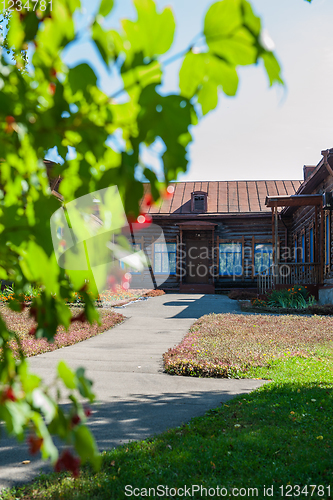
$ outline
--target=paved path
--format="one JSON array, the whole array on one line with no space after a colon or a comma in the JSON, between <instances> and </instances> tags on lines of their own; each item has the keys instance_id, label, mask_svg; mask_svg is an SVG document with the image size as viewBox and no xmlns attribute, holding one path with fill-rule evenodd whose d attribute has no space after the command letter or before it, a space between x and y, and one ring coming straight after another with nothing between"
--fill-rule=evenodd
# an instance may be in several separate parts
<instances>
[{"instance_id":1,"label":"paved path","mask_svg":"<svg viewBox=\"0 0 333 500\"><path fill-rule=\"evenodd\" d=\"M209 409L216 407L236 395L249 392L261 385L263 381L253 380L201 379L197 378L173 376L163 373L162 354L170 348L179 343L195 319L207 313L240 313L238 303L222 295L186 295L170 294L133 303L117 310L127 317L126 321L108 332L75 345L31 358L30 363L33 371L41 375L47 383L52 381L57 363L63 358L74 370L79 366L86 366L87 376L94 381L94 390L99 398L89 422L101 450L111 448L127 441L143 439L172 427L178 426L196 416L202 415ZM34 477L43 464L40 460L29 455L25 444L18 445L11 439L2 438L0 442L0 487L7 487L20 482L26 482ZM30 465L21 465L22 460L31 460Z\"/></svg>"}]
</instances>

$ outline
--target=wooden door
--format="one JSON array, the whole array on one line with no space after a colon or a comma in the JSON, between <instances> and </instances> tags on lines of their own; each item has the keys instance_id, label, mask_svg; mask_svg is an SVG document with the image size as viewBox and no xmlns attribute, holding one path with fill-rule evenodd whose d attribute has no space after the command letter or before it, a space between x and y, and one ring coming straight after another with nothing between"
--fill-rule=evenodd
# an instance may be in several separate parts
<instances>
[{"instance_id":1,"label":"wooden door","mask_svg":"<svg viewBox=\"0 0 333 500\"><path fill-rule=\"evenodd\" d=\"M209 255L208 238L204 240L186 240L186 283L196 283L205 284L209 283L210 270L209 267L210 262Z\"/></svg>"}]
</instances>

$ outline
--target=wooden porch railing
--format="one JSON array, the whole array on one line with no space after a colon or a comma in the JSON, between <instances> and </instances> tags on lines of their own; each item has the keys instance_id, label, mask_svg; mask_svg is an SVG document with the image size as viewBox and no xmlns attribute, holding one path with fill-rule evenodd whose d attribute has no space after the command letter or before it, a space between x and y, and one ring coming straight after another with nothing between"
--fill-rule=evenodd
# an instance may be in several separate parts
<instances>
[{"instance_id":1,"label":"wooden porch railing","mask_svg":"<svg viewBox=\"0 0 333 500\"><path fill-rule=\"evenodd\" d=\"M278 263L277 265L273 265L262 273L258 275L258 291L261 295L274 288L276 284L282 285L288 285L292 286L295 285L320 284L320 263Z\"/></svg>"}]
</instances>

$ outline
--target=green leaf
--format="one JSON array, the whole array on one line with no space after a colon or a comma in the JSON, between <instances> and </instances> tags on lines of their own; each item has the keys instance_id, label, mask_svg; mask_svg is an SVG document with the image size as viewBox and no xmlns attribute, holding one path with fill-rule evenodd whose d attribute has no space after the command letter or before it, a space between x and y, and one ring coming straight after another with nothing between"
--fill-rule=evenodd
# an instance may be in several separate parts
<instances>
[{"instance_id":1,"label":"green leaf","mask_svg":"<svg viewBox=\"0 0 333 500\"><path fill-rule=\"evenodd\" d=\"M92 38L100 54L106 65L108 65L111 59L115 57L115 53L114 38L112 31L105 31L102 27L98 22L94 22L92 29Z\"/></svg>"},{"instance_id":2,"label":"green leaf","mask_svg":"<svg viewBox=\"0 0 333 500\"><path fill-rule=\"evenodd\" d=\"M114 4L114 1L112 0L101 0L100 6L99 9L99 14L105 17L110 13L113 8Z\"/></svg>"},{"instance_id":3,"label":"green leaf","mask_svg":"<svg viewBox=\"0 0 333 500\"><path fill-rule=\"evenodd\" d=\"M208 75L209 79L217 84L222 86L224 93L229 96L233 96L236 94L238 86L238 76L235 67L216 57L212 54L207 62L208 68Z\"/></svg>"},{"instance_id":4,"label":"green leaf","mask_svg":"<svg viewBox=\"0 0 333 500\"><path fill-rule=\"evenodd\" d=\"M155 172L154 172L148 168L144 168L143 173L145 177L149 180L151 187L151 193L154 199L157 200L159 197L158 180L156 175Z\"/></svg>"},{"instance_id":5,"label":"green leaf","mask_svg":"<svg viewBox=\"0 0 333 500\"><path fill-rule=\"evenodd\" d=\"M255 36L259 36L261 28L261 22L260 18L255 15L249 2L245 0L242 1L243 18L243 22L244 24Z\"/></svg>"},{"instance_id":6,"label":"green leaf","mask_svg":"<svg viewBox=\"0 0 333 500\"><path fill-rule=\"evenodd\" d=\"M54 253L49 259L43 248L33 241L29 241L26 250L22 254L22 258L20 262L20 266L25 276L29 282L39 282L44 283L45 289L52 293L56 293L59 287L57 279L58 279L59 270Z\"/></svg>"},{"instance_id":7,"label":"green leaf","mask_svg":"<svg viewBox=\"0 0 333 500\"><path fill-rule=\"evenodd\" d=\"M45 418L46 423L51 422L54 417L56 413L56 408L54 402L39 388L35 388L32 393L32 400L34 408L40 409L43 414Z\"/></svg>"},{"instance_id":8,"label":"green leaf","mask_svg":"<svg viewBox=\"0 0 333 500\"><path fill-rule=\"evenodd\" d=\"M97 77L92 69L87 63L83 63L69 70L68 80L73 93L74 94L80 90L84 91L88 86L95 86L97 82Z\"/></svg>"},{"instance_id":9,"label":"green leaf","mask_svg":"<svg viewBox=\"0 0 333 500\"><path fill-rule=\"evenodd\" d=\"M235 66L240 65L250 65L256 63L257 53L256 40L246 28L240 28L229 38L219 41L213 41L208 44L211 51Z\"/></svg>"},{"instance_id":10,"label":"green leaf","mask_svg":"<svg viewBox=\"0 0 333 500\"><path fill-rule=\"evenodd\" d=\"M22 25L20 21L20 15L18 11L15 10L11 12L11 18L9 23L8 40L9 47L13 47L17 51L21 49L25 37L25 33Z\"/></svg>"},{"instance_id":11,"label":"green leaf","mask_svg":"<svg viewBox=\"0 0 333 500\"><path fill-rule=\"evenodd\" d=\"M206 14L204 22L204 33L208 46L211 43L215 42L219 43L229 35L235 32L242 24L242 15L240 5L240 0L222 0L211 5Z\"/></svg>"},{"instance_id":12,"label":"green leaf","mask_svg":"<svg viewBox=\"0 0 333 500\"><path fill-rule=\"evenodd\" d=\"M93 384L91 380L90 380L85 377L85 369L81 367L76 370L76 375L78 382L77 387L81 395L86 398L91 402L93 402L95 398L95 394L92 392L91 388Z\"/></svg>"},{"instance_id":13,"label":"green leaf","mask_svg":"<svg viewBox=\"0 0 333 500\"><path fill-rule=\"evenodd\" d=\"M35 389L39 387L41 382L41 378L36 375L29 372L29 368L28 364L26 360L25 360L18 364L17 370L22 384L22 389L23 389L25 393L30 393Z\"/></svg>"},{"instance_id":14,"label":"green leaf","mask_svg":"<svg viewBox=\"0 0 333 500\"><path fill-rule=\"evenodd\" d=\"M138 14L138 21L123 20L122 25L129 43L129 48L125 49L134 56L135 53L143 52L144 57L154 58L154 56L163 54L168 51L172 44L174 36L175 26L175 22L173 14L169 7L165 8L161 14L156 11L156 6L153 0L133 0Z\"/></svg>"},{"instance_id":15,"label":"green leaf","mask_svg":"<svg viewBox=\"0 0 333 500\"><path fill-rule=\"evenodd\" d=\"M202 112L204 115L217 106L218 102L218 91L221 86L225 94L231 96L235 95L238 87L238 76L235 67L209 52L207 53L194 54L190 51L185 58L180 74L180 87L182 95L190 98L196 93L198 93L198 101L202 107ZM191 68L193 68L193 76L191 79Z\"/></svg>"},{"instance_id":16,"label":"green leaf","mask_svg":"<svg viewBox=\"0 0 333 500\"><path fill-rule=\"evenodd\" d=\"M30 406L24 401L15 402L11 401L6 401L3 405L7 412L7 414L2 412L2 417L5 420L7 429L9 434L13 434L17 436L21 439L23 438L23 433L26 425L29 419L31 412Z\"/></svg>"},{"instance_id":17,"label":"green leaf","mask_svg":"<svg viewBox=\"0 0 333 500\"><path fill-rule=\"evenodd\" d=\"M207 114L208 112L216 107L218 103L218 89L216 83L208 80L198 93L198 102L201 106L203 115Z\"/></svg>"},{"instance_id":18,"label":"green leaf","mask_svg":"<svg viewBox=\"0 0 333 500\"><path fill-rule=\"evenodd\" d=\"M141 87L145 87L153 83L157 84L161 83L162 73L160 62L154 61L147 65L138 66L122 74L125 89L129 89L138 84Z\"/></svg>"},{"instance_id":19,"label":"green leaf","mask_svg":"<svg viewBox=\"0 0 333 500\"><path fill-rule=\"evenodd\" d=\"M63 381L65 385L68 389L75 389L77 385L77 381L75 373L72 371L64 361L60 361L57 368L58 374L59 376Z\"/></svg>"},{"instance_id":20,"label":"green leaf","mask_svg":"<svg viewBox=\"0 0 333 500\"><path fill-rule=\"evenodd\" d=\"M199 86L201 85L206 73L205 61L201 54L195 54L191 51L186 54L179 75L179 87L182 95L190 99L197 91Z\"/></svg>"},{"instance_id":21,"label":"green leaf","mask_svg":"<svg viewBox=\"0 0 333 500\"><path fill-rule=\"evenodd\" d=\"M271 87L274 83L278 83L282 84L284 83L281 77L281 69L279 64L276 58L272 52L265 51L261 56L264 62L265 67L268 77L269 77L270 85Z\"/></svg>"},{"instance_id":22,"label":"green leaf","mask_svg":"<svg viewBox=\"0 0 333 500\"><path fill-rule=\"evenodd\" d=\"M81 425L74 428L74 444L75 448L83 463L90 461L97 471L100 466L102 457L100 455L94 439L90 431L86 426Z\"/></svg>"},{"instance_id":23,"label":"green leaf","mask_svg":"<svg viewBox=\"0 0 333 500\"><path fill-rule=\"evenodd\" d=\"M235 66L252 64L256 62L257 53L256 38L259 33L255 17L245 2L243 6L242 0L223 0L212 5L206 15L204 25L204 33L207 44L210 50ZM250 29L245 26L248 24Z\"/></svg>"},{"instance_id":24,"label":"green leaf","mask_svg":"<svg viewBox=\"0 0 333 500\"><path fill-rule=\"evenodd\" d=\"M33 411L30 416L31 420L35 426L36 434L43 438L43 443L41 449L42 454L42 458L45 459L50 458L52 463L54 464L58 457L58 452L53 442L48 429L40 413Z\"/></svg>"}]
</instances>

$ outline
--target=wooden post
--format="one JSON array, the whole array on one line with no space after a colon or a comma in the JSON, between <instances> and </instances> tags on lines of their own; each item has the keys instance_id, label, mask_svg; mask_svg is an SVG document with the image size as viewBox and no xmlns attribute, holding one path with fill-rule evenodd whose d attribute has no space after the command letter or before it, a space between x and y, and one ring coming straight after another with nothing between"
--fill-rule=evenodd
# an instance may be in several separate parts
<instances>
[{"instance_id":1,"label":"wooden post","mask_svg":"<svg viewBox=\"0 0 333 500\"><path fill-rule=\"evenodd\" d=\"M183 235L182 228L180 228L180 284L182 284L183 276L183 263L182 259L183 249Z\"/></svg>"},{"instance_id":2,"label":"wooden post","mask_svg":"<svg viewBox=\"0 0 333 500\"><path fill-rule=\"evenodd\" d=\"M273 263L275 263L275 251L274 247L275 235L274 216L274 212L275 208L273 205L272 210L272 241L273 259Z\"/></svg>"},{"instance_id":3,"label":"wooden post","mask_svg":"<svg viewBox=\"0 0 333 500\"><path fill-rule=\"evenodd\" d=\"M251 277L253 280L255 273L255 243L254 236L252 236L252 270Z\"/></svg>"},{"instance_id":4,"label":"wooden post","mask_svg":"<svg viewBox=\"0 0 333 500\"><path fill-rule=\"evenodd\" d=\"M144 246L145 242L144 237L143 235L141 238L141 251L144 251ZM145 270L141 271L141 281L143 284L144 278L144 271Z\"/></svg>"},{"instance_id":5,"label":"wooden post","mask_svg":"<svg viewBox=\"0 0 333 500\"><path fill-rule=\"evenodd\" d=\"M274 264L273 271L274 282L277 283L279 282L278 277L278 210L277 206L273 206L275 207L272 207L272 233L273 239L272 237L273 243L273 260Z\"/></svg>"},{"instance_id":6,"label":"wooden post","mask_svg":"<svg viewBox=\"0 0 333 500\"><path fill-rule=\"evenodd\" d=\"M218 278L216 279L219 279L219 236L217 236L217 270Z\"/></svg>"},{"instance_id":7,"label":"wooden post","mask_svg":"<svg viewBox=\"0 0 333 500\"><path fill-rule=\"evenodd\" d=\"M244 264L245 248L245 239L243 234L242 239L242 243L241 241L242 245L242 278L244 278L244 272L245 268Z\"/></svg>"},{"instance_id":8,"label":"wooden post","mask_svg":"<svg viewBox=\"0 0 333 500\"><path fill-rule=\"evenodd\" d=\"M320 269L320 282L323 283L324 273L325 260L324 245L325 224L325 220L323 207L321 203L320 210L320 217L321 221L320 228L320 264L321 262Z\"/></svg>"},{"instance_id":9,"label":"wooden post","mask_svg":"<svg viewBox=\"0 0 333 500\"><path fill-rule=\"evenodd\" d=\"M215 283L215 275L214 271L215 251L214 233L214 226L212 229L212 263L213 277L211 274L211 276L213 283L214 285Z\"/></svg>"},{"instance_id":10,"label":"wooden post","mask_svg":"<svg viewBox=\"0 0 333 500\"><path fill-rule=\"evenodd\" d=\"M314 254L313 259L314 257L314 262L318 262L319 260L319 254L320 256L318 249L319 236L318 231L318 207L316 204L315 209L315 220L314 235L314 239L313 244Z\"/></svg>"},{"instance_id":11,"label":"wooden post","mask_svg":"<svg viewBox=\"0 0 333 500\"><path fill-rule=\"evenodd\" d=\"M180 270L179 266L180 262L179 242L179 235L176 235L176 277L177 281L180 281L180 275L179 270ZM178 272L177 274L177 270L178 268Z\"/></svg>"}]
</instances>

